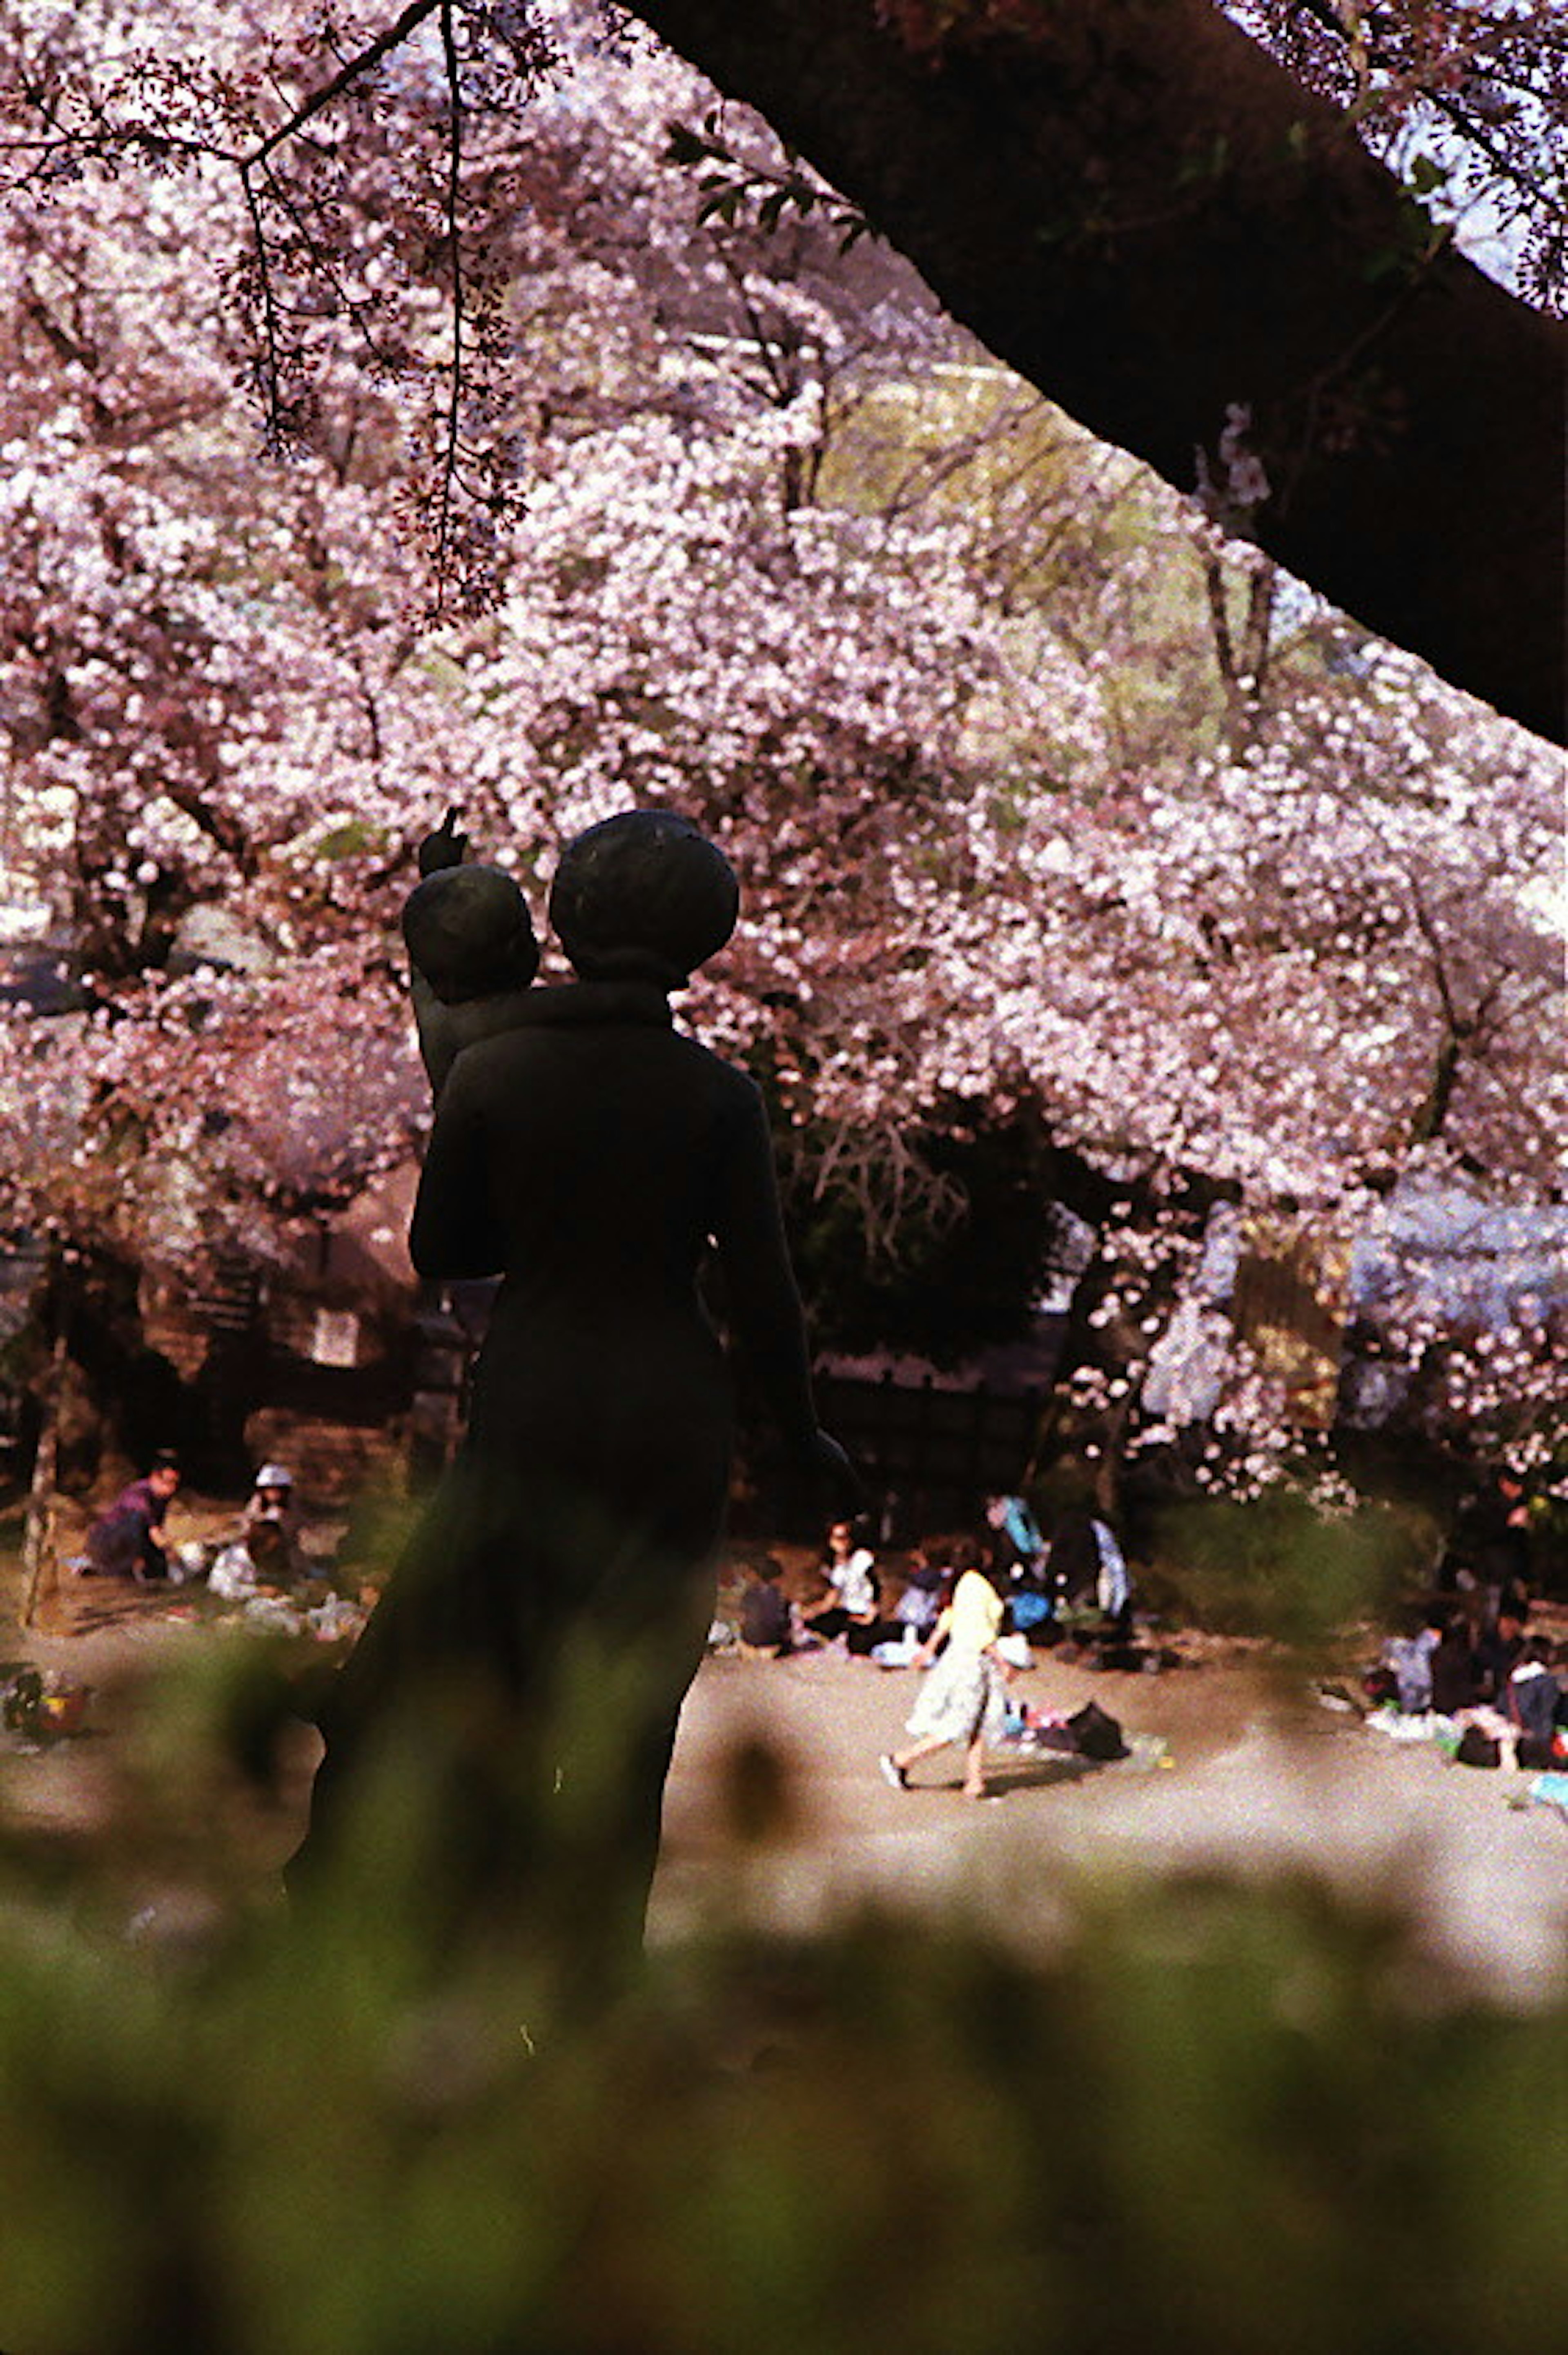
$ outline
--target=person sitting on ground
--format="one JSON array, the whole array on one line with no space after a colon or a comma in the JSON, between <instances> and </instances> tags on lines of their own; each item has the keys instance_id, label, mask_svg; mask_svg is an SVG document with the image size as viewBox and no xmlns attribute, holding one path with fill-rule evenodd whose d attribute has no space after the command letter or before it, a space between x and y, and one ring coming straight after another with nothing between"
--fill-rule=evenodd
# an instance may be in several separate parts
<instances>
[{"instance_id":1,"label":"person sitting on ground","mask_svg":"<svg viewBox=\"0 0 1568 2355\"><path fill-rule=\"evenodd\" d=\"M179 1487L181 1475L177 1458L168 1451L159 1452L147 1474L126 1487L92 1525L86 1541L85 1567L91 1574L131 1579L141 1584L170 1576L169 1545L164 1526L168 1504Z\"/></svg>"},{"instance_id":2,"label":"person sitting on ground","mask_svg":"<svg viewBox=\"0 0 1568 2355\"><path fill-rule=\"evenodd\" d=\"M226 1602L248 1602L259 1595L281 1596L287 1591L291 1575L285 1533L280 1522L264 1518L255 1521L245 1533L224 1547L213 1561L208 1576L208 1591Z\"/></svg>"},{"instance_id":3,"label":"person sitting on ground","mask_svg":"<svg viewBox=\"0 0 1568 2355\"><path fill-rule=\"evenodd\" d=\"M1401 1632L1385 1641L1381 1661L1394 1678L1394 1697L1402 1713L1423 1714L1433 1709L1432 1660L1441 1640L1444 1614L1413 1605L1404 1615Z\"/></svg>"},{"instance_id":4,"label":"person sitting on ground","mask_svg":"<svg viewBox=\"0 0 1568 2355\"><path fill-rule=\"evenodd\" d=\"M784 1657L795 1647L795 1609L780 1587L784 1567L773 1554L763 1554L751 1565L751 1576L739 1602L739 1639L744 1649L772 1657Z\"/></svg>"},{"instance_id":5,"label":"person sitting on ground","mask_svg":"<svg viewBox=\"0 0 1568 2355\"><path fill-rule=\"evenodd\" d=\"M1517 1597L1508 1596L1499 1606L1494 1624L1483 1632L1475 1648L1480 1700L1490 1702L1501 1710L1505 1704L1509 1678L1522 1653L1526 1638L1526 1608Z\"/></svg>"},{"instance_id":6,"label":"person sitting on ground","mask_svg":"<svg viewBox=\"0 0 1568 2355\"><path fill-rule=\"evenodd\" d=\"M302 1542L302 1518L295 1498L293 1477L286 1466L277 1462L267 1462L258 1470L251 1497L244 1509L240 1535L241 1541L247 1540L261 1525L273 1525L280 1532L283 1549L283 1575L291 1578L309 1573L311 1567Z\"/></svg>"},{"instance_id":7,"label":"person sitting on ground","mask_svg":"<svg viewBox=\"0 0 1568 2355\"><path fill-rule=\"evenodd\" d=\"M841 1636L852 1656L868 1657L878 1643L889 1639L892 1632L880 1617L880 1592L871 1549L855 1543L854 1524L846 1518L834 1522L827 1530L827 1550L821 1567L830 1591L827 1598L801 1613L803 1625L809 1633L828 1642Z\"/></svg>"},{"instance_id":8,"label":"person sitting on ground","mask_svg":"<svg viewBox=\"0 0 1568 2355\"><path fill-rule=\"evenodd\" d=\"M1543 1749L1551 1746L1555 1732L1563 1689L1553 1671L1551 1646L1541 1636L1526 1637L1510 1672L1499 1704L1509 1721Z\"/></svg>"},{"instance_id":9,"label":"person sitting on ground","mask_svg":"<svg viewBox=\"0 0 1568 2355\"><path fill-rule=\"evenodd\" d=\"M944 1549L933 1539L913 1550L906 1571L904 1586L892 1613L893 1623L908 1642L918 1643L929 1635L937 1620L950 1584L949 1572L941 1558Z\"/></svg>"},{"instance_id":10,"label":"person sitting on ground","mask_svg":"<svg viewBox=\"0 0 1568 2355\"><path fill-rule=\"evenodd\" d=\"M990 1548L997 1574L1010 1583L1028 1585L1038 1581L1045 1562L1048 1548L1026 1500L1018 1495L997 1493L986 1497L985 1513L990 1534Z\"/></svg>"},{"instance_id":11,"label":"person sitting on ground","mask_svg":"<svg viewBox=\"0 0 1568 2355\"><path fill-rule=\"evenodd\" d=\"M930 1668L906 1725L912 1742L879 1758L880 1770L893 1787L908 1789L908 1770L922 1758L955 1742L965 1747L964 1796L973 1799L985 1798L984 1755L987 1742L999 1737L1004 1720L1003 1682L1012 1671L997 1648L1003 1631L1006 1607L983 1545L963 1539L952 1549L953 1595L916 1657L915 1665Z\"/></svg>"}]
</instances>

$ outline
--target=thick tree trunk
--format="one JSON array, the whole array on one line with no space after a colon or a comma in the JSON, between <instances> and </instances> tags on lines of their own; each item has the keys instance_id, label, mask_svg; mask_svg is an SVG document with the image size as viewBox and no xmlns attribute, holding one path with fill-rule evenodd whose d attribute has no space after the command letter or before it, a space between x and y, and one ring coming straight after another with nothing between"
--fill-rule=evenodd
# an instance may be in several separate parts
<instances>
[{"instance_id":1,"label":"thick tree trunk","mask_svg":"<svg viewBox=\"0 0 1568 2355\"><path fill-rule=\"evenodd\" d=\"M1538 732L1558 737L1563 726L1564 339L1561 328L1509 296L1434 238L1428 222L1333 109L1308 93L1202 0L635 0L641 17L725 90L754 105L916 264L944 304L990 348L1100 436L1137 453L1179 488L1196 487L1203 452L1211 474L1229 413L1250 410L1248 445L1266 469L1269 490L1246 522L1269 553L1365 623Z\"/></svg>"}]
</instances>

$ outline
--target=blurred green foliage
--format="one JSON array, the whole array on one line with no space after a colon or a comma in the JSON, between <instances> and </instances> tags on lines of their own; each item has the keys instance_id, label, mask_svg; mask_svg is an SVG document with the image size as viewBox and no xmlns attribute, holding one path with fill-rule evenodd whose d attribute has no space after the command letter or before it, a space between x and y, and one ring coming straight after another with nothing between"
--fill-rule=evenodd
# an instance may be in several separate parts
<instances>
[{"instance_id":1,"label":"blurred green foliage","mask_svg":"<svg viewBox=\"0 0 1568 2355\"><path fill-rule=\"evenodd\" d=\"M123 1812L101 1854L40 1855L0 1838L0 2349L22 2355L1109 2355L1157 2346L1162 2355L1403 2355L1550 2339L1568 2299L1568 2142L1553 2123L1568 2053L1568 1998L1518 2014L1441 1977L1420 1945L1417 1881L1356 1900L1304 1873L1243 1884L1212 1875L1131 1882L1089 1872L1052 1889L1052 1934L998 1917L997 1884L969 1910L865 1913L807 1938L742 1927L758 1864L801 1820L787 1764L750 1733L720 1765L706 1916L655 1954L635 1991L587 2008L548 1934L433 1938L426 1907L448 1834L408 1744L363 1797L338 1880L293 1921L275 1902L275 1865L298 1827L262 1803L299 1690L289 1648L214 1636L140 1690L113 1745ZM1398 1575L1402 1525L1392 1516L1323 1521L1284 1497L1189 1512L1171 1534L1171 1557L1221 1610L1232 1578L1246 1607L1311 1637L1325 1589L1344 1604ZM201 1909L139 1919L148 1887L206 1896ZM580 1879L560 1917L581 1922L591 1832L560 1859Z\"/></svg>"},{"instance_id":2,"label":"blurred green foliage","mask_svg":"<svg viewBox=\"0 0 1568 2355\"><path fill-rule=\"evenodd\" d=\"M1355 1622L1385 1614L1398 1595L1423 1592L1430 1573L1431 1531L1421 1518L1385 1503L1361 1501L1344 1512L1325 1513L1301 1489L1284 1482L1251 1498L1208 1497L1172 1504L1156 1516L1152 1531L1153 1579L1143 1582L1146 1593L1156 1590L1164 1614L1221 1632L1275 1638L1298 1655L1317 1656Z\"/></svg>"},{"instance_id":3,"label":"blurred green foliage","mask_svg":"<svg viewBox=\"0 0 1568 2355\"><path fill-rule=\"evenodd\" d=\"M865 1915L819 1937L792 1940L712 1923L653 1958L642 1988L586 2027L553 2012L538 1955L455 1958L419 1992L407 1968L418 1931L373 1892L385 1857L372 1849L329 1909L197 1956L112 1936L37 1893L6 1908L0 1937L0 2342L10 2355L997 2355L1160 2348L1163 2355L1282 2355L1548 2341L1568 2294L1568 2142L1552 2124L1568 2053L1568 2007L1518 2017L1438 1995L1397 1892L1354 1903L1304 1878L1244 1888L1214 1879L1067 1890L1072 1931L1041 1953L950 1917ZM758 1842L756 1757L747 1754L731 1861L736 1889Z\"/></svg>"}]
</instances>

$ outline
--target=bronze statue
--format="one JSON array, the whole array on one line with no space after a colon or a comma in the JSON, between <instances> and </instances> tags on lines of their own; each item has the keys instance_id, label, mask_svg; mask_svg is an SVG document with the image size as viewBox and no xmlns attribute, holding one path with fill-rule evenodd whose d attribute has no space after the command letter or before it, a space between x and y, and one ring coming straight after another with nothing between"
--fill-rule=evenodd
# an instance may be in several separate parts
<instances>
[{"instance_id":1,"label":"bronze statue","mask_svg":"<svg viewBox=\"0 0 1568 2355\"><path fill-rule=\"evenodd\" d=\"M327 1707L311 1831L291 1870L291 1887L309 1887L328 1860L358 1771L389 1761L432 1828L419 1896L438 1938L487 1925L500 1936L541 1933L586 1998L620 1983L639 1945L676 1721L710 1625L731 1447L731 1399L724 1353L698 1289L705 1255L717 1250L732 1330L802 1489L817 1511L842 1509L855 1488L845 1456L816 1423L804 1325L783 1231L764 1110L752 1081L671 1027L667 994L726 943L737 918L738 890L727 860L690 824L668 812L635 812L588 829L563 852L550 897L550 919L580 979L568 986L517 990L516 961L496 975L507 996L502 1027L462 1048L444 1076L410 1232L414 1264L427 1278L504 1277L476 1369L467 1435Z\"/></svg>"}]
</instances>

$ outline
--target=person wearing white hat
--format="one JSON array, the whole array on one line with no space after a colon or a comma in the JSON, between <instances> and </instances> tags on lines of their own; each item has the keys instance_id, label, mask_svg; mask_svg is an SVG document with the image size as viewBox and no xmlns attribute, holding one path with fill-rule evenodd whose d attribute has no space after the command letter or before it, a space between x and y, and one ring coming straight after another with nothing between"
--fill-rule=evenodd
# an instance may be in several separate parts
<instances>
[{"instance_id":1,"label":"person wearing white hat","mask_svg":"<svg viewBox=\"0 0 1568 2355\"><path fill-rule=\"evenodd\" d=\"M241 1540L248 1540L260 1525L271 1524L280 1531L283 1556L281 1567L286 1577L299 1576L307 1567L300 1540L301 1518L294 1497L294 1484L292 1473L281 1462L268 1461L260 1467L242 1518Z\"/></svg>"}]
</instances>

